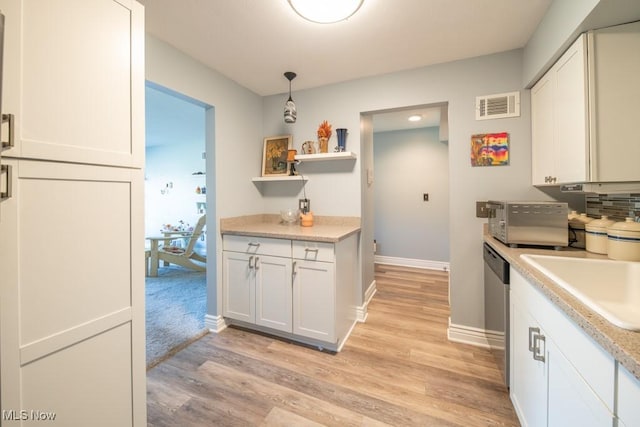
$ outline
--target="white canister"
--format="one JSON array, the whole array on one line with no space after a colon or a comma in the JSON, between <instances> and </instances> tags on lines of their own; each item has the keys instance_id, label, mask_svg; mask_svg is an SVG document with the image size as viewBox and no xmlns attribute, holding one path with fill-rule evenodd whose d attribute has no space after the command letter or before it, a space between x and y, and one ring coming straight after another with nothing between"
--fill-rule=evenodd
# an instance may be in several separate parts
<instances>
[{"instance_id":1,"label":"white canister","mask_svg":"<svg viewBox=\"0 0 640 427\"><path fill-rule=\"evenodd\" d=\"M633 218L627 217L624 222L616 222L607 229L608 240L607 253L609 258L618 260L633 261L640 261L640 223L635 222Z\"/></svg>"},{"instance_id":2,"label":"white canister","mask_svg":"<svg viewBox=\"0 0 640 427\"><path fill-rule=\"evenodd\" d=\"M607 254L608 249L607 248L608 243L607 228L615 223L615 221L611 220L604 214L600 219L593 220L585 225L586 237L586 250L590 252L602 254Z\"/></svg>"}]
</instances>

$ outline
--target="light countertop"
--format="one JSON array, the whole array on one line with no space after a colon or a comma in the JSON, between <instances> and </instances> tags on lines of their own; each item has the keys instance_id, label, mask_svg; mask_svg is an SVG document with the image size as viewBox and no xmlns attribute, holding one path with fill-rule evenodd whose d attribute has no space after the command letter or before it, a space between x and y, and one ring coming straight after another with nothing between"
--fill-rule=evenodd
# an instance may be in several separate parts
<instances>
[{"instance_id":1,"label":"light countertop","mask_svg":"<svg viewBox=\"0 0 640 427\"><path fill-rule=\"evenodd\" d=\"M566 248L561 250L530 248L511 248L489 235L485 226L484 240L501 255L518 271L557 307L563 312L588 335L608 352L635 377L640 380L640 332L631 331L615 326L586 306L580 301L521 259L520 254L536 254L569 257L603 259L607 259L606 255L599 255L582 250Z\"/></svg>"},{"instance_id":2,"label":"light countertop","mask_svg":"<svg viewBox=\"0 0 640 427\"><path fill-rule=\"evenodd\" d=\"M278 214L259 214L220 219L220 233L224 234L263 237L336 243L353 234L360 232L360 217L314 216L314 225L310 227L301 227L299 223L289 224L283 222Z\"/></svg>"}]
</instances>

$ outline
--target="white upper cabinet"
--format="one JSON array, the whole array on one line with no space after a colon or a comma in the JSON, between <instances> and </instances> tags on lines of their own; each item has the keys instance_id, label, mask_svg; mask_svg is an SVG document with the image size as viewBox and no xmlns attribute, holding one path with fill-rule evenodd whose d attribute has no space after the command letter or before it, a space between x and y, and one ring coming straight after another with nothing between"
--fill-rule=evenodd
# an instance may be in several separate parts
<instances>
[{"instance_id":1,"label":"white upper cabinet","mask_svg":"<svg viewBox=\"0 0 640 427\"><path fill-rule=\"evenodd\" d=\"M14 115L15 147L4 154L13 157L136 167L143 167L144 145L132 143L144 137L144 13L133 13L134 2L130 0L113 1L96 0L0 0L0 8L6 16L5 40L2 113ZM8 134L5 123L3 133Z\"/></svg>"},{"instance_id":2,"label":"white upper cabinet","mask_svg":"<svg viewBox=\"0 0 640 427\"><path fill-rule=\"evenodd\" d=\"M532 89L532 185L556 185L570 183L599 182L625 182L640 181L640 168L636 165L640 154L640 81L640 22L596 30L580 36L573 44Z\"/></svg>"},{"instance_id":3,"label":"white upper cabinet","mask_svg":"<svg viewBox=\"0 0 640 427\"><path fill-rule=\"evenodd\" d=\"M581 36L532 89L532 181L534 185L543 185L573 182L584 182L587 178L588 145L587 134L586 71L585 37Z\"/></svg>"},{"instance_id":4,"label":"white upper cabinet","mask_svg":"<svg viewBox=\"0 0 640 427\"><path fill-rule=\"evenodd\" d=\"M591 166L591 181L599 182L640 181L640 168L638 164L640 151L640 22L596 30L588 35L589 47L589 97L596 102L591 102L590 111L592 157Z\"/></svg>"}]
</instances>

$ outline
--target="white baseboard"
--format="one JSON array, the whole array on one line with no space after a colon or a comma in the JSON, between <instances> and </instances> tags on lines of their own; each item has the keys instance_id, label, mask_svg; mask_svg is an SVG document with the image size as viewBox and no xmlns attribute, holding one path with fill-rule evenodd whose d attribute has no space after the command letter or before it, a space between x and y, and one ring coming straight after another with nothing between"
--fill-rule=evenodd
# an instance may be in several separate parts
<instances>
[{"instance_id":1,"label":"white baseboard","mask_svg":"<svg viewBox=\"0 0 640 427\"><path fill-rule=\"evenodd\" d=\"M487 348L504 350L504 333L495 331L488 331L483 329L460 325L452 324L449 319L448 335L448 339L453 342L457 342Z\"/></svg>"},{"instance_id":2,"label":"white baseboard","mask_svg":"<svg viewBox=\"0 0 640 427\"><path fill-rule=\"evenodd\" d=\"M218 333L227 328L227 324L222 316L215 316L207 314L205 316L205 326L210 332L214 333Z\"/></svg>"},{"instance_id":3,"label":"white baseboard","mask_svg":"<svg viewBox=\"0 0 640 427\"><path fill-rule=\"evenodd\" d=\"M374 262L380 264L394 265L401 266L419 268L435 270L449 271L449 263L447 262L425 260L394 257L382 256L375 255Z\"/></svg>"},{"instance_id":4,"label":"white baseboard","mask_svg":"<svg viewBox=\"0 0 640 427\"><path fill-rule=\"evenodd\" d=\"M356 320L363 323L365 322L368 314L367 309L368 311L368 305L371 300L376 292L376 282L374 279L365 292L363 305L356 307Z\"/></svg>"}]
</instances>

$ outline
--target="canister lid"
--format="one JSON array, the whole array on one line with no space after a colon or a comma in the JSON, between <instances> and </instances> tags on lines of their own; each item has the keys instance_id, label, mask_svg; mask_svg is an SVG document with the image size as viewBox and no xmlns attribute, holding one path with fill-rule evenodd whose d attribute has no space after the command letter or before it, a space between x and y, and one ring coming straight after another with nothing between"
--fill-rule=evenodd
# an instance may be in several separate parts
<instances>
[{"instance_id":1,"label":"canister lid","mask_svg":"<svg viewBox=\"0 0 640 427\"><path fill-rule=\"evenodd\" d=\"M640 223L635 222L634 218L626 217L624 222L617 222L610 226L607 230L607 234L612 236L621 237L633 237L635 238L640 237Z\"/></svg>"},{"instance_id":2,"label":"canister lid","mask_svg":"<svg viewBox=\"0 0 640 427\"><path fill-rule=\"evenodd\" d=\"M604 215L599 219L595 219L584 226L587 231L607 231L605 230L616 222L607 218L609 217Z\"/></svg>"},{"instance_id":3,"label":"canister lid","mask_svg":"<svg viewBox=\"0 0 640 427\"><path fill-rule=\"evenodd\" d=\"M593 219L593 218L588 217L586 213L582 213L575 217L569 220L569 224L574 228L580 229L584 229L586 224L590 223Z\"/></svg>"}]
</instances>

